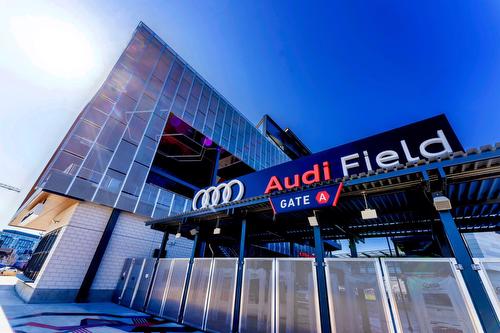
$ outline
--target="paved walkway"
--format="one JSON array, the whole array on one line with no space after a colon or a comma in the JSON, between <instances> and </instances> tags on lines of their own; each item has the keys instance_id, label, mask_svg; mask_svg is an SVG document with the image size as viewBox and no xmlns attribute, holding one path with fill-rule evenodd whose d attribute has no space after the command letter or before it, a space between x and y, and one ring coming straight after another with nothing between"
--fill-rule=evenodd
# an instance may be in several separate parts
<instances>
[{"instance_id":1,"label":"paved walkway","mask_svg":"<svg viewBox=\"0 0 500 333\"><path fill-rule=\"evenodd\" d=\"M77 303L45 304L26 304L18 297L14 287L17 280L17 277L6 277L0 276L0 333L63 333L112 333L135 332L192 332L192 330L182 328L181 326L134 310L111 303L87 303L83 304Z\"/></svg>"}]
</instances>

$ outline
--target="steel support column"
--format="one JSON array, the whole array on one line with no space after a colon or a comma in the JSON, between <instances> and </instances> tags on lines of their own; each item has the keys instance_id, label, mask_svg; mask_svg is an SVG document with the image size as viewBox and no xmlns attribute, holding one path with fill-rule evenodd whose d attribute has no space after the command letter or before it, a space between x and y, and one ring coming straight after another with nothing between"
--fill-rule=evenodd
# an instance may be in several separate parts
<instances>
[{"instance_id":1,"label":"steel support column","mask_svg":"<svg viewBox=\"0 0 500 333\"><path fill-rule=\"evenodd\" d=\"M323 240L321 235L321 231L319 226L313 226L315 249L315 257L318 291L320 310L321 329L322 333L329 333L331 332L327 291L326 277L324 257L324 251Z\"/></svg>"},{"instance_id":2,"label":"steel support column","mask_svg":"<svg viewBox=\"0 0 500 333\"><path fill-rule=\"evenodd\" d=\"M221 148L219 147L217 147L216 151L216 155L215 159L214 168L212 175L212 182L211 180L212 185L216 185L217 183L217 172L219 167L220 153Z\"/></svg>"},{"instance_id":3,"label":"steel support column","mask_svg":"<svg viewBox=\"0 0 500 333\"><path fill-rule=\"evenodd\" d=\"M188 268L186 276L186 281L185 281L183 293L181 301L178 319L178 323L181 323L182 321L185 307L187 295L188 290L192 271L192 267L194 262L194 257L198 246L199 238L199 232L197 232L194 239L192 250L188 266Z\"/></svg>"},{"instance_id":4,"label":"steel support column","mask_svg":"<svg viewBox=\"0 0 500 333\"><path fill-rule=\"evenodd\" d=\"M478 273L473 268L473 261L467 248L465 242L461 236L449 209L438 212L443 229L458 264L460 264L463 268L461 272L477 313L485 332L489 333L500 332L500 325L496 316L492 305Z\"/></svg>"},{"instance_id":5,"label":"steel support column","mask_svg":"<svg viewBox=\"0 0 500 333\"><path fill-rule=\"evenodd\" d=\"M351 257L355 258L358 257L357 249L355 240L352 236L350 239L349 237L349 246Z\"/></svg>"},{"instance_id":6,"label":"steel support column","mask_svg":"<svg viewBox=\"0 0 500 333\"><path fill-rule=\"evenodd\" d=\"M88 302L89 293L105 253L109 242L121 211L115 208L112 211L97 247L91 262L89 266L85 275L78 293L76 297L76 302L81 303Z\"/></svg>"},{"instance_id":7,"label":"steel support column","mask_svg":"<svg viewBox=\"0 0 500 333\"><path fill-rule=\"evenodd\" d=\"M245 251L246 229L246 221L244 218L241 225L241 231L239 253L237 274L235 294L234 311L232 327L232 332L239 332L239 323L241 300L242 287L243 275L243 271Z\"/></svg>"}]
</instances>

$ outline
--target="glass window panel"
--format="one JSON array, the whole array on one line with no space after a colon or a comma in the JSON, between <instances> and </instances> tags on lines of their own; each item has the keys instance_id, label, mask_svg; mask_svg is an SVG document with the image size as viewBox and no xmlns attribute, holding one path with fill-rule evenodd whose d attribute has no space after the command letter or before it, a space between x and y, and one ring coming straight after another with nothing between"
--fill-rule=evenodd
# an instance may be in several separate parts
<instances>
[{"instance_id":1,"label":"glass window panel","mask_svg":"<svg viewBox=\"0 0 500 333\"><path fill-rule=\"evenodd\" d=\"M222 332L228 332L231 330L234 305L234 291L236 280L236 267L237 259L216 259L214 261L214 265L212 281L211 285L206 326L207 330L210 330Z\"/></svg>"},{"instance_id":2,"label":"glass window panel","mask_svg":"<svg viewBox=\"0 0 500 333\"><path fill-rule=\"evenodd\" d=\"M129 142L122 140L119 145L114 156L112 161L110 165L110 168L121 172L125 174L129 169L135 154L137 147Z\"/></svg>"},{"instance_id":3,"label":"glass window panel","mask_svg":"<svg viewBox=\"0 0 500 333\"><path fill-rule=\"evenodd\" d=\"M156 100L162 88L163 84L163 82L157 78L153 77L152 77L146 89L145 93L154 100Z\"/></svg>"},{"instance_id":4,"label":"glass window panel","mask_svg":"<svg viewBox=\"0 0 500 333\"><path fill-rule=\"evenodd\" d=\"M113 170L108 170L106 173L94 200L105 205L113 206L115 202L119 192L122 186L125 176L124 174L117 172Z\"/></svg>"},{"instance_id":5,"label":"glass window panel","mask_svg":"<svg viewBox=\"0 0 500 333\"><path fill-rule=\"evenodd\" d=\"M136 162L134 162L130 171L128 177L124 186L123 191L135 196L139 195L145 180L148 172L148 168Z\"/></svg>"},{"instance_id":6,"label":"glass window panel","mask_svg":"<svg viewBox=\"0 0 500 333\"><path fill-rule=\"evenodd\" d=\"M147 166L149 166L154 156L156 149L156 142L147 137L144 137L136 157L136 161L137 161Z\"/></svg>"},{"instance_id":7,"label":"glass window panel","mask_svg":"<svg viewBox=\"0 0 500 333\"><path fill-rule=\"evenodd\" d=\"M173 192L172 192L165 190L161 190L160 193L158 200L158 204L160 204L169 208L172 202L172 199L174 195Z\"/></svg>"},{"instance_id":8,"label":"glass window panel","mask_svg":"<svg viewBox=\"0 0 500 333\"><path fill-rule=\"evenodd\" d=\"M99 127L96 126L84 120L80 120L76 126L74 132L72 133L90 141L94 141L97 136L99 132Z\"/></svg>"},{"instance_id":9,"label":"glass window panel","mask_svg":"<svg viewBox=\"0 0 500 333\"><path fill-rule=\"evenodd\" d=\"M405 332L475 332L474 327L465 302L449 261L444 260L398 261L384 260L389 276L390 290L395 301L395 306L399 318L399 322Z\"/></svg>"},{"instance_id":10,"label":"glass window panel","mask_svg":"<svg viewBox=\"0 0 500 333\"><path fill-rule=\"evenodd\" d=\"M133 113L146 121L148 121L152 114L154 110L155 105L155 101L150 97L146 95L143 95L135 113Z\"/></svg>"},{"instance_id":11,"label":"glass window panel","mask_svg":"<svg viewBox=\"0 0 500 333\"><path fill-rule=\"evenodd\" d=\"M176 320L178 316L180 309L180 303L182 298L186 277L186 275L189 263L189 260L185 259L175 259L172 266L172 271L170 281L167 292L165 296L165 301L162 316L168 317Z\"/></svg>"},{"instance_id":12,"label":"glass window panel","mask_svg":"<svg viewBox=\"0 0 500 333\"><path fill-rule=\"evenodd\" d=\"M125 129L125 125L122 123L112 118L109 118L101 133L98 138L97 142L103 146L111 150L115 149Z\"/></svg>"},{"instance_id":13,"label":"glass window panel","mask_svg":"<svg viewBox=\"0 0 500 333\"><path fill-rule=\"evenodd\" d=\"M117 208L131 212L133 212L138 198L137 196L133 195L123 192L121 192L116 207Z\"/></svg>"},{"instance_id":14,"label":"glass window panel","mask_svg":"<svg viewBox=\"0 0 500 333\"><path fill-rule=\"evenodd\" d=\"M148 78L157 61L160 54L160 49L157 45L149 44L138 64L136 69L135 74L143 80L146 81Z\"/></svg>"},{"instance_id":15,"label":"glass window panel","mask_svg":"<svg viewBox=\"0 0 500 333\"><path fill-rule=\"evenodd\" d=\"M62 173L69 175L75 175L78 169L82 162L82 158L80 158L67 152L61 151L58 156L51 168L59 171Z\"/></svg>"},{"instance_id":16,"label":"glass window panel","mask_svg":"<svg viewBox=\"0 0 500 333\"><path fill-rule=\"evenodd\" d=\"M92 144L91 142L80 137L75 135L72 135L67 141L64 147L64 151L65 150L81 157L85 157L89 151Z\"/></svg>"},{"instance_id":17,"label":"glass window panel","mask_svg":"<svg viewBox=\"0 0 500 333\"><path fill-rule=\"evenodd\" d=\"M165 50L163 54L162 54L159 62L155 70L154 75L154 76L163 81L164 81L169 70L173 59L174 58L173 54L169 51Z\"/></svg>"},{"instance_id":18,"label":"glass window panel","mask_svg":"<svg viewBox=\"0 0 500 333\"><path fill-rule=\"evenodd\" d=\"M147 124L145 120L138 116L139 115L134 114L126 130L125 129L124 139L128 141L137 145L138 145L143 136L144 132L145 129Z\"/></svg>"},{"instance_id":19,"label":"glass window panel","mask_svg":"<svg viewBox=\"0 0 500 333\"><path fill-rule=\"evenodd\" d=\"M316 276L313 267L313 259L303 260L277 259L278 279L278 302L279 302L277 315L278 325L278 332L309 332L313 333L318 332L320 328L317 297Z\"/></svg>"},{"instance_id":20,"label":"glass window panel","mask_svg":"<svg viewBox=\"0 0 500 333\"><path fill-rule=\"evenodd\" d=\"M135 108L137 103L138 102L134 99L125 94L123 94L118 102L111 115L116 119L122 122L123 123L127 123L128 119L130 119Z\"/></svg>"},{"instance_id":21,"label":"glass window panel","mask_svg":"<svg viewBox=\"0 0 500 333\"><path fill-rule=\"evenodd\" d=\"M194 260L189 287L190 286L187 297L184 313L183 322L198 328L202 328L205 311L205 305L208 294L209 281L212 259L206 258L195 258Z\"/></svg>"},{"instance_id":22,"label":"glass window panel","mask_svg":"<svg viewBox=\"0 0 500 333\"><path fill-rule=\"evenodd\" d=\"M184 68L184 65L178 60L176 60L172 69L171 77L173 81L178 82L179 82Z\"/></svg>"},{"instance_id":23,"label":"glass window panel","mask_svg":"<svg viewBox=\"0 0 500 333\"><path fill-rule=\"evenodd\" d=\"M272 319L272 315L274 311L274 304L273 300L274 296L273 283L274 270L273 259L255 259L245 258L242 294L240 328L239 332L245 333L262 332L268 332L270 333L274 331Z\"/></svg>"},{"instance_id":24,"label":"glass window panel","mask_svg":"<svg viewBox=\"0 0 500 333\"><path fill-rule=\"evenodd\" d=\"M133 39L130 43L125 51L126 54L130 57L135 60L138 60L141 55L143 52L146 46L146 38L144 35L140 34L136 34Z\"/></svg>"},{"instance_id":25,"label":"glass window panel","mask_svg":"<svg viewBox=\"0 0 500 333\"><path fill-rule=\"evenodd\" d=\"M136 100L138 100L142 93L143 93L144 87L144 83L141 79L134 75L133 75L129 81L125 90L125 93L132 98Z\"/></svg>"},{"instance_id":26,"label":"glass window panel","mask_svg":"<svg viewBox=\"0 0 500 333\"><path fill-rule=\"evenodd\" d=\"M121 58L119 62L115 67L111 73L109 78L107 80L116 90L120 92L120 94L124 92L127 84L131 76L131 72L123 62L123 59L131 59L125 56Z\"/></svg>"},{"instance_id":27,"label":"glass window panel","mask_svg":"<svg viewBox=\"0 0 500 333\"><path fill-rule=\"evenodd\" d=\"M138 206L135 213L147 216L151 216L154 208L155 202L158 192L159 188L150 184L146 183L142 191Z\"/></svg>"},{"instance_id":28,"label":"glass window panel","mask_svg":"<svg viewBox=\"0 0 500 333\"><path fill-rule=\"evenodd\" d=\"M76 177L68 193L70 195L74 197L86 200L91 200L97 188L97 184L93 182L88 181L88 180L77 177Z\"/></svg>"},{"instance_id":29,"label":"glass window panel","mask_svg":"<svg viewBox=\"0 0 500 333\"><path fill-rule=\"evenodd\" d=\"M157 204L155 208L153 216L155 219L168 217L169 213L169 207L165 207L161 205Z\"/></svg>"},{"instance_id":30,"label":"glass window panel","mask_svg":"<svg viewBox=\"0 0 500 333\"><path fill-rule=\"evenodd\" d=\"M102 95L106 97L113 102L116 102L119 98L121 94L121 91L119 90L114 86L108 83L105 83L101 89L100 92Z\"/></svg>"},{"instance_id":31,"label":"glass window panel","mask_svg":"<svg viewBox=\"0 0 500 333\"><path fill-rule=\"evenodd\" d=\"M186 198L182 196L178 195L175 195L171 211L171 215L172 215L184 212L184 207L186 202Z\"/></svg>"},{"instance_id":32,"label":"glass window panel","mask_svg":"<svg viewBox=\"0 0 500 333\"><path fill-rule=\"evenodd\" d=\"M94 107L88 107L85 112L84 116L84 120L85 119L96 125L100 127L104 124L108 116Z\"/></svg>"},{"instance_id":33,"label":"glass window panel","mask_svg":"<svg viewBox=\"0 0 500 333\"><path fill-rule=\"evenodd\" d=\"M378 265L378 261L374 260L367 261L347 260L327 260L328 273L327 277L328 281L328 299L333 310L330 315L334 317L332 321L336 332L389 332L388 323L382 297L385 297L385 291L381 291L379 285L380 274L375 265Z\"/></svg>"},{"instance_id":34,"label":"glass window panel","mask_svg":"<svg viewBox=\"0 0 500 333\"><path fill-rule=\"evenodd\" d=\"M172 100L162 95L159 100L158 104L155 110L155 114L156 114L165 119L167 118L168 112L170 109L171 101Z\"/></svg>"},{"instance_id":35,"label":"glass window panel","mask_svg":"<svg viewBox=\"0 0 500 333\"><path fill-rule=\"evenodd\" d=\"M81 179L82 178L86 179L95 183L99 183L108 164L111 158L112 154L109 150L103 148L98 145L94 145L94 146L85 161L78 175Z\"/></svg>"},{"instance_id":36,"label":"glass window panel","mask_svg":"<svg viewBox=\"0 0 500 333\"><path fill-rule=\"evenodd\" d=\"M172 259L160 259L158 265L153 284L150 298L147 307L147 312L157 315L160 315L161 307L162 306L164 293L167 286L167 281L171 267Z\"/></svg>"},{"instance_id":37,"label":"glass window panel","mask_svg":"<svg viewBox=\"0 0 500 333\"><path fill-rule=\"evenodd\" d=\"M148 128L146 132L146 136L156 141L158 141L163 132L165 125L165 119L161 118L154 114L153 114L152 118L149 124Z\"/></svg>"},{"instance_id":38,"label":"glass window panel","mask_svg":"<svg viewBox=\"0 0 500 333\"><path fill-rule=\"evenodd\" d=\"M92 101L92 106L106 114L109 114L113 108L114 104L111 100L104 96L100 94Z\"/></svg>"}]
</instances>

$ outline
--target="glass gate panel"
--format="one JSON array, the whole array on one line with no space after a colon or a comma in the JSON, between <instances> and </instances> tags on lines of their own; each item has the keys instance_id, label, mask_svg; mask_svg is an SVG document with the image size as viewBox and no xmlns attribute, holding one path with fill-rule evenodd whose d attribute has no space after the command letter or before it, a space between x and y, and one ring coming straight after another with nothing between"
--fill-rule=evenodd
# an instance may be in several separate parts
<instances>
[{"instance_id":1,"label":"glass gate panel","mask_svg":"<svg viewBox=\"0 0 500 333\"><path fill-rule=\"evenodd\" d=\"M492 304L495 310L497 316L500 320L500 258L484 258L480 259L474 259L475 262L481 264L481 270L478 271L485 287Z\"/></svg>"},{"instance_id":2,"label":"glass gate panel","mask_svg":"<svg viewBox=\"0 0 500 333\"><path fill-rule=\"evenodd\" d=\"M155 259L145 259L145 261L137 290L131 306L132 308L137 310L142 311L144 308L149 287L152 280L152 276L154 268L155 263Z\"/></svg>"},{"instance_id":3,"label":"glass gate panel","mask_svg":"<svg viewBox=\"0 0 500 333\"><path fill-rule=\"evenodd\" d=\"M278 302L276 311L278 323L277 328L277 332L309 332L313 333L320 332L318 293L316 275L314 264L314 259L276 259L277 266L276 267L278 276L277 287L277 294Z\"/></svg>"},{"instance_id":4,"label":"glass gate panel","mask_svg":"<svg viewBox=\"0 0 500 333\"><path fill-rule=\"evenodd\" d=\"M240 325L239 332L243 333L247 332L251 333L256 332L274 332L274 300L275 296L274 283L275 272L274 267L274 259L245 258L243 278L240 320Z\"/></svg>"},{"instance_id":5,"label":"glass gate panel","mask_svg":"<svg viewBox=\"0 0 500 333\"><path fill-rule=\"evenodd\" d=\"M205 314L206 304L209 293L209 284L212 265L212 259L208 258L195 258L193 265L184 313L183 322L198 328L202 329Z\"/></svg>"},{"instance_id":6,"label":"glass gate panel","mask_svg":"<svg viewBox=\"0 0 500 333\"><path fill-rule=\"evenodd\" d=\"M119 304L130 307L132 301L135 294L135 291L139 281L140 281L140 277L145 259L135 259L134 263L133 263L129 277L122 297L120 300Z\"/></svg>"},{"instance_id":7,"label":"glass gate panel","mask_svg":"<svg viewBox=\"0 0 500 333\"><path fill-rule=\"evenodd\" d=\"M134 259L132 258L126 258L118 281L112 297L112 301L115 303L118 303L124 291L124 288L128 279L130 270L132 264Z\"/></svg>"},{"instance_id":8,"label":"glass gate panel","mask_svg":"<svg viewBox=\"0 0 500 333\"><path fill-rule=\"evenodd\" d=\"M396 324L401 332L478 332L476 316L461 277L457 272L451 259L382 259L385 276L388 276L388 289L390 293Z\"/></svg>"},{"instance_id":9,"label":"glass gate panel","mask_svg":"<svg viewBox=\"0 0 500 333\"><path fill-rule=\"evenodd\" d=\"M329 258L324 260L326 261L326 272L331 324L335 332L371 332L375 333L382 332L392 332L390 313L383 285L383 281L379 265L377 259L337 259Z\"/></svg>"},{"instance_id":10,"label":"glass gate panel","mask_svg":"<svg viewBox=\"0 0 500 333\"><path fill-rule=\"evenodd\" d=\"M160 259L158 265L156 273L154 279L151 293L149 301L147 307L147 312L158 315L160 314L165 292L168 285L167 283L171 267L172 259Z\"/></svg>"},{"instance_id":11,"label":"glass gate panel","mask_svg":"<svg viewBox=\"0 0 500 333\"><path fill-rule=\"evenodd\" d=\"M235 291L237 264L237 258L216 258L214 262L213 274L211 283L210 296L208 305L206 325L206 329L219 332L227 332L231 331L234 306Z\"/></svg>"},{"instance_id":12,"label":"glass gate panel","mask_svg":"<svg viewBox=\"0 0 500 333\"><path fill-rule=\"evenodd\" d=\"M179 314L181 301L183 294L186 278L187 271L189 263L189 259L174 259L171 269L172 270L167 291L166 292L163 310L162 311L162 316L177 320Z\"/></svg>"}]
</instances>

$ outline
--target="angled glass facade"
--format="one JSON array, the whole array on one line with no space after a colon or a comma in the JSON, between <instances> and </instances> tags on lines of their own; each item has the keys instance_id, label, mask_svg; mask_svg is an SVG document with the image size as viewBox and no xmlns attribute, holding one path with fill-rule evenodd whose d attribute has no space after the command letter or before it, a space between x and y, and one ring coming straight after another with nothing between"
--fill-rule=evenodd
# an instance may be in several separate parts
<instances>
[{"instance_id":1,"label":"angled glass facade","mask_svg":"<svg viewBox=\"0 0 500 333\"><path fill-rule=\"evenodd\" d=\"M189 189L194 191L191 180L185 177L182 181L163 173L162 166L175 159L171 148L166 149L169 158L166 163L158 156L159 146L178 141L182 143L181 151L184 163L189 153L185 151L194 144L187 139L197 144L194 155L202 158L217 146L233 159L244 164L248 171L259 170L289 160L288 156L257 129L147 27L141 23L137 28L131 40L106 80L94 97L81 113L51 161L38 183L39 188L157 218L184 211L191 208ZM182 136L176 136L175 129L165 135L165 130L170 121L175 128L179 122L185 127ZM161 186L168 181L150 181L158 178L150 175L153 168L170 181L169 186ZM177 191L171 180L180 182L187 191ZM201 181L195 186L200 187L211 184ZM199 149L199 137L203 138ZM159 159L156 166L154 160Z\"/></svg>"}]
</instances>

